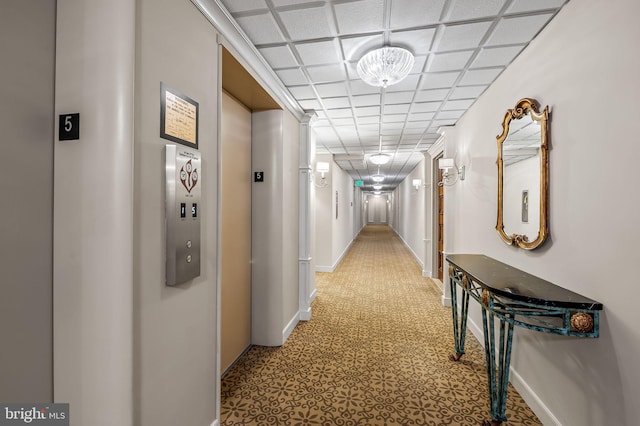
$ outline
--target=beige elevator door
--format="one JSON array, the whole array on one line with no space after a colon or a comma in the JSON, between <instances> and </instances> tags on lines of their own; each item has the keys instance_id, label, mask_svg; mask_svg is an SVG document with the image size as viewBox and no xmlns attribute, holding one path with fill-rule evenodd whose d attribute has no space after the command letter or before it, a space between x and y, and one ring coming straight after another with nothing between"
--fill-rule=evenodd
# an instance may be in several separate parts
<instances>
[{"instance_id":1,"label":"beige elevator door","mask_svg":"<svg viewBox=\"0 0 640 426\"><path fill-rule=\"evenodd\" d=\"M222 245L221 256L221 373L225 372L250 344L251 330L251 111L224 91L222 97L221 154L221 219L222 223L221 236Z\"/></svg>"}]
</instances>

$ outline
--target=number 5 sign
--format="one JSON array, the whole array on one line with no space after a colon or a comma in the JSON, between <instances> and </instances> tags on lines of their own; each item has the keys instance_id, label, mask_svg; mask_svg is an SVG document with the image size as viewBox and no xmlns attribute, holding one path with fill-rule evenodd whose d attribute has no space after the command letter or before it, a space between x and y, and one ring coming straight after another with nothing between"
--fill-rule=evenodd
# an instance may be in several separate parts
<instances>
[{"instance_id":1,"label":"number 5 sign","mask_svg":"<svg viewBox=\"0 0 640 426\"><path fill-rule=\"evenodd\" d=\"M79 140L80 122L80 113L75 113L73 114L61 114L59 117L59 140Z\"/></svg>"}]
</instances>

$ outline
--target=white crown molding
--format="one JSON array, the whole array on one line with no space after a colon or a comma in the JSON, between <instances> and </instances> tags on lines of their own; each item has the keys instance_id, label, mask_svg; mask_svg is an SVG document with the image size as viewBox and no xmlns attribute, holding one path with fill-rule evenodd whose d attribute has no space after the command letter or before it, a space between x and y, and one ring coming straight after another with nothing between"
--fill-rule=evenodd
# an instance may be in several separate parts
<instances>
[{"instance_id":1,"label":"white crown molding","mask_svg":"<svg viewBox=\"0 0 640 426\"><path fill-rule=\"evenodd\" d=\"M191 1L240 55L253 72L255 78L257 75L278 100L280 104L284 105L299 121L305 113L305 112L291 95L284 85L255 47L246 34L239 26L219 0L191 0Z\"/></svg>"}]
</instances>

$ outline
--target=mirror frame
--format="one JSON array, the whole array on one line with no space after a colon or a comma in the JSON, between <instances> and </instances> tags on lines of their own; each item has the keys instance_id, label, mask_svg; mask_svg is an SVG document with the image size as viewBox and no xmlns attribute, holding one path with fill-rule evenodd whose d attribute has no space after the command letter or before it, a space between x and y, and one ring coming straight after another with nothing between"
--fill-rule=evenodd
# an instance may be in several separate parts
<instances>
[{"instance_id":1,"label":"mirror frame","mask_svg":"<svg viewBox=\"0 0 640 426\"><path fill-rule=\"evenodd\" d=\"M498 152L496 163L498 168L498 208L496 229L502 240L507 244L529 250L537 248L545 241L548 235L548 180L549 176L548 157L548 105L539 113L539 104L535 99L524 98L519 100L513 109L508 109L502 123L502 133L496 137ZM503 158L503 143L507 138L511 121L522 118L526 115L530 115L532 119L539 122L541 127L540 166L540 207L539 230L536 240L529 241L527 235L519 234L506 234L503 221L503 185L504 181Z\"/></svg>"}]
</instances>

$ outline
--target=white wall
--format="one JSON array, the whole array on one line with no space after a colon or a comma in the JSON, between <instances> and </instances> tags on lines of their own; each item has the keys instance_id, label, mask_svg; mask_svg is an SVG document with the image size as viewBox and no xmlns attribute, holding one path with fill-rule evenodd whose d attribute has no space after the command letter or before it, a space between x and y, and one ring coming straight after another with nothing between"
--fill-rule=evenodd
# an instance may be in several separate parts
<instances>
[{"instance_id":1,"label":"white wall","mask_svg":"<svg viewBox=\"0 0 640 426\"><path fill-rule=\"evenodd\" d=\"M357 203L354 199L354 183L350 176L334 162L332 155L316 155L316 161L330 162L330 170L327 176L327 186L315 188L315 243L316 271L327 272L332 272L338 265L353 241L354 231L356 221L354 209ZM315 172L314 182L318 183L318 174Z\"/></svg>"},{"instance_id":2,"label":"white wall","mask_svg":"<svg viewBox=\"0 0 640 426\"><path fill-rule=\"evenodd\" d=\"M56 3L15 0L6 0L2 2L0 17L0 56L2 60L0 90L0 128L2 132L0 163L0 237L0 270L2 274L0 305L0 335L2 339L0 354L0 402L49 402L53 400L52 264L53 250L53 158L55 37Z\"/></svg>"},{"instance_id":3,"label":"white wall","mask_svg":"<svg viewBox=\"0 0 640 426\"><path fill-rule=\"evenodd\" d=\"M354 181L349 175L334 163L332 165L332 202L333 206L332 217L333 222L332 229L332 257L334 268L345 254L353 241L354 217L354 208L353 195ZM336 193L337 195L337 205L336 202Z\"/></svg>"},{"instance_id":4,"label":"white wall","mask_svg":"<svg viewBox=\"0 0 640 426\"><path fill-rule=\"evenodd\" d=\"M264 182L254 182L252 188L252 315L252 344L271 346L282 345L297 322L298 312L298 154L299 122L286 111L275 110L252 113L252 171L264 171Z\"/></svg>"},{"instance_id":5,"label":"white wall","mask_svg":"<svg viewBox=\"0 0 640 426\"><path fill-rule=\"evenodd\" d=\"M135 1L115 0L107 3L99 0L59 0L57 4L55 94L55 115L73 112L80 112L80 139L75 141L54 141L53 284L54 402L70 402L71 426L133 425L133 391L132 379L134 364L133 327L134 256L133 207L134 191L133 186L135 43ZM104 407L110 407L106 416Z\"/></svg>"},{"instance_id":6,"label":"white wall","mask_svg":"<svg viewBox=\"0 0 640 426\"><path fill-rule=\"evenodd\" d=\"M136 58L135 192L134 317L134 381L135 425L169 426L179 424L210 425L215 419L216 383L217 291L217 168L218 66L216 33L211 25L191 3L168 0L138 0ZM172 142L159 138L160 118L160 81L199 102L199 149L202 156L201 191L201 275L188 283L174 287L165 287L164 208L164 144Z\"/></svg>"},{"instance_id":7,"label":"white wall","mask_svg":"<svg viewBox=\"0 0 640 426\"><path fill-rule=\"evenodd\" d=\"M640 4L634 0L623 0L612 3L594 0L570 1L558 15L457 123L455 136L446 139L447 151L467 151L471 160L466 180L446 189L445 250L460 253L482 253L603 303L599 339L566 338L519 329L515 330L512 378L545 424L582 425L637 424L640 414L640 370L636 367L640 348L640 329L637 325L637 301L640 297L640 290L630 277L640 260L637 242L640 238L640 229L636 223L640 202L634 194L633 185L640 181L640 169L636 164L640 151L633 108L640 94L640 58L634 45L640 38L639 14ZM504 245L495 230L497 181L495 136L501 132L500 124L506 110L523 97L531 97L551 107L549 239L539 250L527 251ZM478 307L474 304L470 319L476 327L481 323Z\"/></svg>"},{"instance_id":8,"label":"white wall","mask_svg":"<svg viewBox=\"0 0 640 426\"><path fill-rule=\"evenodd\" d=\"M425 199L429 195L427 189L424 185L425 181L425 169L424 164L425 160L421 160L394 192L395 196L400 200L398 215L397 233L412 253L414 257L423 269L425 265L425 241L426 237L425 226ZM413 185L413 179L419 179L422 183L418 190Z\"/></svg>"}]
</instances>

